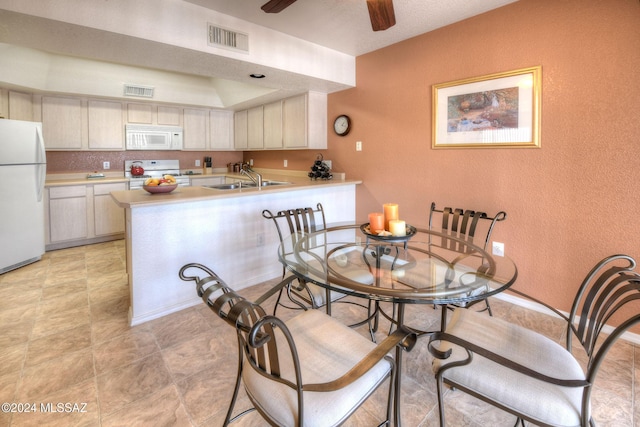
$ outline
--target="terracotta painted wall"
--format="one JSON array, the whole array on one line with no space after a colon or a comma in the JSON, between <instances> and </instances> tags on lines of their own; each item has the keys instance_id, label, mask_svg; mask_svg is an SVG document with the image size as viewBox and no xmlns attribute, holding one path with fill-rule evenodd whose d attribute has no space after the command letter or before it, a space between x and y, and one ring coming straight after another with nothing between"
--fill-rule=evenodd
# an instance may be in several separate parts
<instances>
[{"instance_id":1,"label":"terracotta painted wall","mask_svg":"<svg viewBox=\"0 0 640 427\"><path fill-rule=\"evenodd\" d=\"M524 0L363 56L357 59L357 88L330 95L328 113L330 120L343 112L353 119L353 131L344 139L329 133L329 148L321 153L333 161L334 169L364 181L357 191L357 217L362 220L386 202L399 203L401 217L416 225L426 225L430 203L471 208L492 213L505 209L509 218L495 230L494 239L505 243L507 255L514 259L519 269L518 287L566 311L580 281L595 262L612 253L626 253L640 260L640 228L636 226L640 205L640 73L640 2L636 0ZM536 149L431 150L431 88L433 84L538 65L542 65L542 148ZM244 153L260 167L282 167L282 159L288 158L290 168L307 169L317 153L305 152ZM355 141L363 141L363 152L355 152Z\"/></svg>"}]
</instances>

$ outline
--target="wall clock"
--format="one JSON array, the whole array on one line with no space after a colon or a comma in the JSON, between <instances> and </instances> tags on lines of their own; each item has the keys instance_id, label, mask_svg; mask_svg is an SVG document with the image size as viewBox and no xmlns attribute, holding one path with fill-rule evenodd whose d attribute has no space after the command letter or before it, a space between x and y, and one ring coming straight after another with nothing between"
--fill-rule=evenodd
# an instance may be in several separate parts
<instances>
[{"instance_id":1,"label":"wall clock","mask_svg":"<svg viewBox=\"0 0 640 427\"><path fill-rule=\"evenodd\" d=\"M336 134L340 136L344 136L348 134L351 128L351 123L350 118L346 115L340 115L335 119L334 124L334 130Z\"/></svg>"}]
</instances>

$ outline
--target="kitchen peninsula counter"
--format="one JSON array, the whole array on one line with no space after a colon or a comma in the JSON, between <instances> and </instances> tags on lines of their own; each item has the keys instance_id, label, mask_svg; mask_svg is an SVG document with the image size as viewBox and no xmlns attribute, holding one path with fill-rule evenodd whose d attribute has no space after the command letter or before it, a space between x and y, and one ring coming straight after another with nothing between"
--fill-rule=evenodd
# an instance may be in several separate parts
<instances>
[{"instance_id":1,"label":"kitchen peninsula counter","mask_svg":"<svg viewBox=\"0 0 640 427\"><path fill-rule=\"evenodd\" d=\"M161 193L151 194L143 190L133 190L112 192L112 196L118 205L124 208L134 208L142 206L172 204L199 201L214 198L218 199L229 198L248 197L293 191L310 190L338 186L362 184L361 180L341 180L317 181L298 179L288 176L276 178L271 177L264 180L287 182L287 184L269 186L260 188L246 188L227 190L212 189L203 187L196 184L188 187L179 187L170 193Z\"/></svg>"},{"instance_id":2,"label":"kitchen peninsula counter","mask_svg":"<svg viewBox=\"0 0 640 427\"><path fill-rule=\"evenodd\" d=\"M170 193L150 194L143 190L113 191L111 196L119 206L125 208L126 226L127 268L130 292L129 322L133 326L201 303L192 285L179 279L178 272L183 265L194 262L206 265L222 277L228 285L237 290L282 276L282 268L277 255L279 240L274 224L262 216L262 211L267 208L273 212L291 208L323 205L327 223L355 222L355 192L360 180L345 180L313 181L306 177L287 175L263 174L265 180L286 181L290 184L232 190L215 190L198 186L180 187Z\"/></svg>"}]
</instances>

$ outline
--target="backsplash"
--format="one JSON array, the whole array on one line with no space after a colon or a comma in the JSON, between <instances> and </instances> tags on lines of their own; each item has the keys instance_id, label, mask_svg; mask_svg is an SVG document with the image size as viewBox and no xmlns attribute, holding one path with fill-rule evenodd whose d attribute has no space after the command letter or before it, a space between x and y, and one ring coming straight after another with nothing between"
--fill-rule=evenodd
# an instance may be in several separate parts
<instances>
[{"instance_id":1,"label":"backsplash","mask_svg":"<svg viewBox=\"0 0 640 427\"><path fill-rule=\"evenodd\" d=\"M47 151L47 174L59 173L104 171L103 162L110 162L110 171L124 171L125 160L150 159L179 159L181 169L199 169L195 165L195 160L200 160L201 165L205 156L213 157L213 168L226 167L227 163L235 163L243 160L243 152L222 152L164 151Z\"/></svg>"}]
</instances>

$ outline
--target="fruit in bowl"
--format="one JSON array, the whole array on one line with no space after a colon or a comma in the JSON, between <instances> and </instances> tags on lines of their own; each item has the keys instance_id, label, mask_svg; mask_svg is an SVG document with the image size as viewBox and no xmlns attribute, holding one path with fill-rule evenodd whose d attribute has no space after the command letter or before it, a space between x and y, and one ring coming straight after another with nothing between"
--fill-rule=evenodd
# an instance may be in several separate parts
<instances>
[{"instance_id":1,"label":"fruit in bowl","mask_svg":"<svg viewBox=\"0 0 640 427\"><path fill-rule=\"evenodd\" d=\"M146 179L143 185L144 190L150 193L168 193L174 190L177 186L176 179L171 175L167 174L160 178L150 178Z\"/></svg>"}]
</instances>

